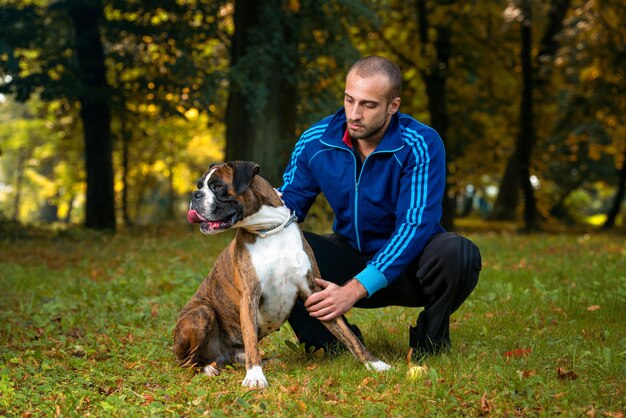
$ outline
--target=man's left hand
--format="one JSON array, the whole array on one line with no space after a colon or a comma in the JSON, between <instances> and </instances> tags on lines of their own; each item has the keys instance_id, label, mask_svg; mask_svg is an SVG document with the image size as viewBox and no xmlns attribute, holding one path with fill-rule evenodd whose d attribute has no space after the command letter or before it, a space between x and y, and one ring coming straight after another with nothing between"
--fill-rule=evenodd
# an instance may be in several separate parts
<instances>
[{"instance_id":1,"label":"man's left hand","mask_svg":"<svg viewBox=\"0 0 626 418\"><path fill-rule=\"evenodd\" d=\"M344 314L359 300L367 295L367 291L359 281L355 279L351 280L344 285L340 286L322 279L315 279L318 286L323 289L311 295L305 302L305 306L312 317L314 317L322 321L328 321L336 318Z\"/></svg>"}]
</instances>

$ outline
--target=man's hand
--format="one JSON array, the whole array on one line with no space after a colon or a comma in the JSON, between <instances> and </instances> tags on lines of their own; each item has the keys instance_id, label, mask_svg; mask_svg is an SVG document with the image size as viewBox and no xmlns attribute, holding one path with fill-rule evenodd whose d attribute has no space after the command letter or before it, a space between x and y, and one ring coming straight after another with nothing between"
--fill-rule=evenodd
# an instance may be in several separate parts
<instances>
[{"instance_id":1,"label":"man's hand","mask_svg":"<svg viewBox=\"0 0 626 418\"><path fill-rule=\"evenodd\" d=\"M320 279L315 279L317 284L323 289L311 295L305 302L305 306L312 317L314 317L322 321L328 321L338 317L344 314L359 300L367 295L367 291L359 281L355 279L350 280L344 286L339 286L331 282Z\"/></svg>"}]
</instances>

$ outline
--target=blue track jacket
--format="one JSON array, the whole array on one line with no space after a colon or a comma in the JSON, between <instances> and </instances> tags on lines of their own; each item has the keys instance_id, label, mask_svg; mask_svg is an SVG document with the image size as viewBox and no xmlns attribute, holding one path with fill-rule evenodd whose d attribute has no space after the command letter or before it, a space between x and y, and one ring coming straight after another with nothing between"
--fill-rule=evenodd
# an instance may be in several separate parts
<instances>
[{"instance_id":1,"label":"blue track jacket","mask_svg":"<svg viewBox=\"0 0 626 418\"><path fill-rule=\"evenodd\" d=\"M346 117L343 107L337 113L318 122L305 131L297 142L283 177L282 198L288 208L294 211L302 222L318 194L323 191L335 215L333 231L346 238L353 248L364 254L374 255L365 269L356 276L366 289L369 297L398 278L422 251L431 236L444 230L439 223L442 211L441 205L445 182L445 149L437 131L400 112L394 115L382 140L376 149L361 165L352 149L342 141L345 131Z\"/></svg>"}]
</instances>

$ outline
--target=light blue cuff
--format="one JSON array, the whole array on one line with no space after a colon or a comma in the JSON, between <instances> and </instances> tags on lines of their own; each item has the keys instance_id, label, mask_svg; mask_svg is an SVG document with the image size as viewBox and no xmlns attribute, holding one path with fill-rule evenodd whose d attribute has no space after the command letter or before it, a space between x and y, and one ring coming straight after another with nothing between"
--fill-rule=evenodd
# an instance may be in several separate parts
<instances>
[{"instance_id":1,"label":"light blue cuff","mask_svg":"<svg viewBox=\"0 0 626 418\"><path fill-rule=\"evenodd\" d=\"M373 266L368 264L366 268L354 277L365 287L368 294L368 297L370 297L377 291L387 286L387 281L385 277L378 269Z\"/></svg>"}]
</instances>

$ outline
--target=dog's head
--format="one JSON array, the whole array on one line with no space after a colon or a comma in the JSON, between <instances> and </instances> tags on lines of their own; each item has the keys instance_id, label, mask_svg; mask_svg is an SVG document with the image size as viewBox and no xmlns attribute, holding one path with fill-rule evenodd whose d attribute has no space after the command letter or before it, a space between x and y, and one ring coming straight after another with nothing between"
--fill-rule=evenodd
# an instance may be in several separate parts
<instances>
[{"instance_id":1,"label":"dog's head","mask_svg":"<svg viewBox=\"0 0 626 418\"><path fill-rule=\"evenodd\" d=\"M237 223L259 210L262 205L280 206L282 202L269 183L258 175L261 166L253 162L245 161L232 161L234 162L212 164L197 183L197 190L192 193L188 218L189 222L199 223L201 232L205 234L213 234L224 231L237 226Z\"/></svg>"}]
</instances>

